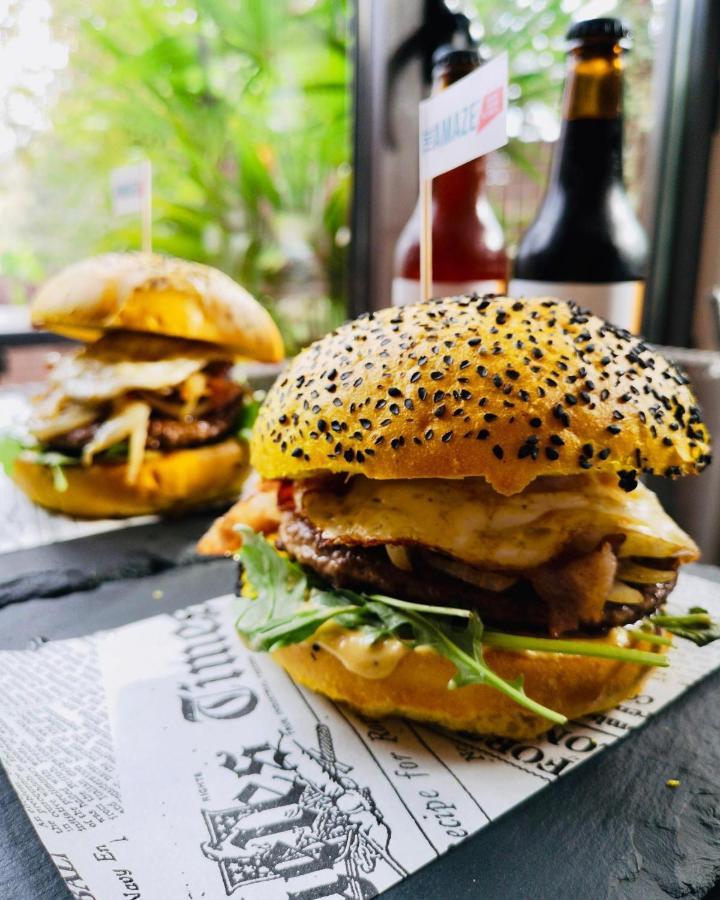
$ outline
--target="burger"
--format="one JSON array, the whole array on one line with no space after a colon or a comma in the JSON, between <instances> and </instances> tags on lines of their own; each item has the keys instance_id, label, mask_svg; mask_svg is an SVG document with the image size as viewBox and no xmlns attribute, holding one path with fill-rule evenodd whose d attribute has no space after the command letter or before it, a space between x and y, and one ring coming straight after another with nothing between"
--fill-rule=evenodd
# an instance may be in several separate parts
<instances>
[{"instance_id":1,"label":"burger","mask_svg":"<svg viewBox=\"0 0 720 900\"><path fill-rule=\"evenodd\" d=\"M50 509L81 517L116 517L178 510L237 495L248 471L248 449L241 430L252 410L252 392L237 374L237 359L275 362L282 358L282 339L270 316L250 294L223 273L206 266L160 255L132 253L101 255L72 265L48 281L37 293L31 311L33 325L84 341L78 350L60 358L49 370L47 385L36 401L28 427L29 437L11 468L12 477L34 502Z\"/></svg>"},{"instance_id":2,"label":"burger","mask_svg":"<svg viewBox=\"0 0 720 900\"><path fill-rule=\"evenodd\" d=\"M393 713L462 730L522 737L536 736L556 722L609 708L635 693L650 670L668 664L669 628L715 635L705 611L673 616L660 612L675 584L679 565L698 559L697 545L670 518L639 476L649 473L672 478L701 471L710 462L708 433L685 375L644 342L569 302L471 295L368 314L330 334L298 356L270 390L251 437L251 460L263 478L260 529L251 530L247 498L232 515L241 538L242 594L238 630L252 649L269 651L296 681L373 717ZM268 516L268 496L275 498L275 516Z\"/></svg>"}]
</instances>

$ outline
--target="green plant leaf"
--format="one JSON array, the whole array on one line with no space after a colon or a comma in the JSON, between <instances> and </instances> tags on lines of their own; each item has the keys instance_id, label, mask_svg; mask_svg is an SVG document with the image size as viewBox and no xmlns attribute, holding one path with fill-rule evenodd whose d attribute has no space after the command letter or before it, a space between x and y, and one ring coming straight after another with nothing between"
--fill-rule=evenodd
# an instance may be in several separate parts
<instances>
[{"instance_id":1,"label":"green plant leaf","mask_svg":"<svg viewBox=\"0 0 720 900\"><path fill-rule=\"evenodd\" d=\"M22 442L16 438L8 434L0 434L0 464L7 475L11 475L15 460L24 449Z\"/></svg>"},{"instance_id":2,"label":"green plant leaf","mask_svg":"<svg viewBox=\"0 0 720 900\"><path fill-rule=\"evenodd\" d=\"M659 614L649 618L650 622L657 625L677 636L691 641L700 647L720 639L720 622L713 620L706 609L699 607L690 607L688 614L680 615Z\"/></svg>"}]
</instances>

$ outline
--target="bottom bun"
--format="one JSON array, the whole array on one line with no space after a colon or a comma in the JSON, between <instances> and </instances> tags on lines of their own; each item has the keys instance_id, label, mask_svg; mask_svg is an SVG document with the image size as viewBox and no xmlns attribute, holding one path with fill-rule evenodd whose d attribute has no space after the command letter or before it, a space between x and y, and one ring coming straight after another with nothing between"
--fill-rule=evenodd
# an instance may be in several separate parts
<instances>
[{"instance_id":1,"label":"bottom bun","mask_svg":"<svg viewBox=\"0 0 720 900\"><path fill-rule=\"evenodd\" d=\"M126 463L97 463L85 468L80 465L63 467L63 472L67 480L67 490L55 490L51 469L21 456L16 460L12 475L14 480L34 502L48 509L81 518L121 517L182 510L237 496L249 470L247 445L232 438L216 444L162 453L148 453L143 460L135 484L126 483Z\"/></svg>"},{"instance_id":2,"label":"bottom bun","mask_svg":"<svg viewBox=\"0 0 720 900\"><path fill-rule=\"evenodd\" d=\"M367 678L351 672L335 655L311 640L274 651L273 656L297 682L334 700L344 702L367 717L376 718L395 715L439 724L450 729L520 738L536 737L552 727L552 723L522 707L496 689L476 684L448 691L447 684L455 672L454 664L429 648L416 649L404 655L391 673L385 678ZM606 710L638 692L651 667L606 659L536 652L515 652L485 647L484 658L493 671L510 680L523 676L526 694L531 698L571 719L590 713ZM615 628L601 641L626 646L628 635ZM658 650L655 646L637 642L637 649Z\"/></svg>"}]
</instances>

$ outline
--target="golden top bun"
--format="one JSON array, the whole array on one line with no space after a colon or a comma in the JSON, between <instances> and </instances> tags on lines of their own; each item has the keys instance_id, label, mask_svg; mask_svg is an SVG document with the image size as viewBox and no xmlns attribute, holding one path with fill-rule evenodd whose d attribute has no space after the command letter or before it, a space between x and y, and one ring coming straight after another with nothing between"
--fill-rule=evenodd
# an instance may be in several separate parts
<instances>
[{"instance_id":1,"label":"golden top bun","mask_svg":"<svg viewBox=\"0 0 720 900\"><path fill-rule=\"evenodd\" d=\"M428 648L413 651L404 656L390 675L384 678L364 678L348 670L338 658L311 640L273 652L274 659L285 668L294 680L335 700L347 703L367 716L378 718L393 715L437 723L450 729L523 738L535 737L552 727L549 721L520 706L510 698L489 686L475 684L448 691L447 684L456 671L451 662ZM571 719L587 714L608 709L636 693L651 668L614 660L535 652L521 653L485 647L483 656L490 667L507 680L523 677L525 691L531 698ZM618 643L622 641L621 628L608 635L607 642ZM648 644L638 644L638 649L658 650Z\"/></svg>"},{"instance_id":2,"label":"golden top bun","mask_svg":"<svg viewBox=\"0 0 720 900\"><path fill-rule=\"evenodd\" d=\"M270 315L247 291L222 272L204 265L176 258L146 253L114 253L89 258L69 266L47 281L34 298L31 312L33 325L83 340L95 340L103 331L119 329L154 333L219 344L236 354L265 362L276 362L283 358L282 338Z\"/></svg>"},{"instance_id":3,"label":"golden top bun","mask_svg":"<svg viewBox=\"0 0 720 900\"><path fill-rule=\"evenodd\" d=\"M51 510L82 518L109 518L178 511L237 496L248 473L247 445L232 438L217 444L163 453L147 454L142 462L138 478L132 486L126 483L127 466L123 463L97 463L86 468L80 465L64 467L63 471L68 482L67 489L61 492L55 489L51 469L21 455L15 462L12 475L14 480L34 502Z\"/></svg>"},{"instance_id":4,"label":"golden top bun","mask_svg":"<svg viewBox=\"0 0 720 900\"><path fill-rule=\"evenodd\" d=\"M256 424L251 447L252 463L265 478L298 478L320 472L357 473L376 479L483 476L502 495L519 492L538 476L587 472L617 472L624 487L631 488L640 471L670 476L699 472L709 461L709 436L691 389L681 371L641 340L572 304L552 298L516 299L472 296L450 298L367 314L324 337L298 356L271 389Z\"/></svg>"}]
</instances>

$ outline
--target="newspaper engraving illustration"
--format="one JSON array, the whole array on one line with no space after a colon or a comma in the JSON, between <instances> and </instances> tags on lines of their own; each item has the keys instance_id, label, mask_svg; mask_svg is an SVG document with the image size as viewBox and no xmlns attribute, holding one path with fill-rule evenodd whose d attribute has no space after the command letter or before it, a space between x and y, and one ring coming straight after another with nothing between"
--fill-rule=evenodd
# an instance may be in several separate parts
<instances>
[{"instance_id":1,"label":"newspaper engraving illustration","mask_svg":"<svg viewBox=\"0 0 720 900\"><path fill-rule=\"evenodd\" d=\"M282 732L277 741L243 748L240 754L225 753L220 764L238 777L237 805L219 811L202 810L211 839L201 846L207 858L218 863L227 895L250 883L282 879L292 900L339 896L364 900L379 893L371 878L377 866L386 866L402 878L407 872L389 853L390 832L368 788L360 786L350 775L352 767L336 759L330 728L324 724L316 725L318 747L307 747Z\"/></svg>"}]
</instances>

